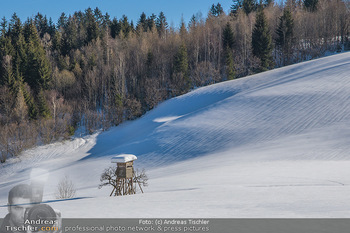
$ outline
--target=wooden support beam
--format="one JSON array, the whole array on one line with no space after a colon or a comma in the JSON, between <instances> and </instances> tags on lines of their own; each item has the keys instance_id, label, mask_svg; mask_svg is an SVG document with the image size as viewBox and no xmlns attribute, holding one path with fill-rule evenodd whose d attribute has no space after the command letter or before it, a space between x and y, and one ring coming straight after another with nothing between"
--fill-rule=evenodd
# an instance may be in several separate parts
<instances>
[{"instance_id":1,"label":"wooden support beam","mask_svg":"<svg viewBox=\"0 0 350 233\"><path fill-rule=\"evenodd\" d=\"M116 188L117 187L114 187L110 195L111 197L113 193Z\"/></svg>"}]
</instances>

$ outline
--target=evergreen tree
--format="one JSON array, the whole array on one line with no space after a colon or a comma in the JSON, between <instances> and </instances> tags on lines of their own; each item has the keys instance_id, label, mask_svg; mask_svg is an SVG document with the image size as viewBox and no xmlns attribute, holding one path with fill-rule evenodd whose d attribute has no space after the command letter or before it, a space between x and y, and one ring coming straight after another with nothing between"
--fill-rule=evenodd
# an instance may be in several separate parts
<instances>
[{"instance_id":1,"label":"evergreen tree","mask_svg":"<svg viewBox=\"0 0 350 233\"><path fill-rule=\"evenodd\" d=\"M195 15L192 15L192 16L189 23L188 27L191 28L195 28L197 25L197 19Z\"/></svg>"},{"instance_id":2,"label":"evergreen tree","mask_svg":"<svg viewBox=\"0 0 350 233\"><path fill-rule=\"evenodd\" d=\"M68 55L70 51L78 48L78 26L75 17L70 17L67 23L65 23L64 32L62 35L61 44L62 42L61 48L61 52L63 56Z\"/></svg>"},{"instance_id":3,"label":"evergreen tree","mask_svg":"<svg viewBox=\"0 0 350 233\"><path fill-rule=\"evenodd\" d=\"M231 14L236 15L239 9L242 9L243 5L243 0L233 0L233 5L232 3L230 10L231 8Z\"/></svg>"},{"instance_id":4,"label":"evergreen tree","mask_svg":"<svg viewBox=\"0 0 350 233\"><path fill-rule=\"evenodd\" d=\"M142 14L141 13L140 18L136 27L137 29L137 30L145 32L147 32L149 27L148 26L147 17L145 13L143 11Z\"/></svg>"},{"instance_id":5,"label":"evergreen tree","mask_svg":"<svg viewBox=\"0 0 350 233\"><path fill-rule=\"evenodd\" d=\"M50 118L51 116L51 114L47 103L45 97L44 93L42 89L40 89L40 90L37 97L37 103L39 116L43 118Z\"/></svg>"},{"instance_id":6,"label":"evergreen tree","mask_svg":"<svg viewBox=\"0 0 350 233\"><path fill-rule=\"evenodd\" d=\"M12 55L14 51L13 47L11 43L10 37L6 36L3 33L0 37L0 85L2 85L8 83L12 76L13 71L12 66Z\"/></svg>"},{"instance_id":7,"label":"evergreen tree","mask_svg":"<svg viewBox=\"0 0 350 233\"><path fill-rule=\"evenodd\" d=\"M68 22L68 19L64 12L63 12L58 20L57 27L58 29L62 29L65 28Z\"/></svg>"},{"instance_id":8,"label":"evergreen tree","mask_svg":"<svg viewBox=\"0 0 350 233\"><path fill-rule=\"evenodd\" d=\"M306 10L310 12L314 12L317 11L318 0L304 0L303 3L304 1L304 6Z\"/></svg>"},{"instance_id":9,"label":"evergreen tree","mask_svg":"<svg viewBox=\"0 0 350 233\"><path fill-rule=\"evenodd\" d=\"M187 33L187 31L184 20L185 19L181 18L180 28L179 33L180 31L180 35L182 39L185 38L185 37Z\"/></svg>"},{"instance_id":10,"label":"evergreen tree","mask_svg":"<svg viewBox=\"0 0 350 233\"><path fill-rule=\"evenodd\" d=\"M256 1L254 0L243 0L242 5L242 7L244 11L246 14L247 15L256 10Z\"/></svg>"},{"instance_id":11,"label":"evergreen tree","mask_svg":"<svg viewBox=\"0 0 350 233\"><path fill-rule=\"evenodd\" d=\"M272 52L272 40L269 29L266 17L262 8L261 7L258 11L255 25L252 34L252 51L253 55L254 55L260 59L261 63L261 70L266 70L272 67L273 63Z\"/></svg>"},{"instance_id":12,"label":"evergreen tree","mask_svg":"<svg viewBox=\"0 0 350 233\"><path fill-rule=\"evenodd\" d=\"M223 9L220 3L216 3L218 4L216 5L213 4L210 9L210 15L217 17L224 13Z\"/></svg>"},{"instance_id":13,"label":"evergreen tree","mask_svg":"<svg viewBox=\"0 0 350 233\"><path fill-rule=\"evenodd\" d=\"M130 23L129 22L127 16L123 15L122 18L119 23L121 27L121 32L122 32L124 37L127 38L129 35L133 30L133 25Z\"/></svg>"},{"instance_id":14,"label":"evergreen tree","mask_svg":"<svg viewBox=\"0 0 350 233\"><path fill-rule=\"evenodd\" d=\"M234 66L234 62L232 52L227 46L227 49L225 51L225 62L226 70L225 68L227 79L230 80L235 79L236 77L235 69Z\"/></svg>"},{"instance_id":15,"label":"evergreen tree","mask_svg":"<svg viewBox=\"0 0 350 233\"><path fill-rule=\"evenodd\" d=\"M14 72L16 72L16 68L23 76L25 74L27 67L27 60L28 56L27 51L27 45L23 34L22 32L19 36L19 37L14 46L15 54L13 58L13 68Z\"/></svg>"},{"instance_id":16,"label":"evergreen tree","mask_svg":"<svg viewBox=\"0 0 350 233\"><path fill-rule=\"evenodd\" d=\"M188 91L188 90L190 87L189 70L188 55L186 45L183 43L179 48L177 53L174 58L174 68L175 74L177 74L181 76L182 80L178 80L181 82L180 85L180 91L183 92Z\"/></svg>"},{"instance_id":17,"label":"evergreen tree","mask_svg":"<svg viewBox=\"0 0 350 233\"><path fill-rule=\"evenodd\" d=\"M14 49L13 56L13 70L15 73L17 68L18 69L20 74L24 74L24 73L26 69L27 56L26 49L26 43L24 35L24 28L20 20L15 13L13 15L10 22L9 29L9 34Z\"/></svg>"},{"instance_id":18,"label":"evergreen tree","mask_svg":"<svg viewBox=\"0 0 350 233\"><path fill-rule=\"evenodd\" d=\"M61 49L61 34L58 30L56 31L55 32L52 38L52 50L55 51L60 51Z\"/></svg>"},{"instance_id":19,"label":"evergreen tree","mask_svg":"<svg viewBox=\"0 0 350 233\"><path fill-rule=\"evenodd\" d=\"M215 4L212 4L211 8L210 9L210 13L209 11L210 15L215 16L216 16L216 8Z\"/></svg>"},{"instance_id":20,"label":"evergreen tree","mask_svg":"<svg viewBox=\"0 0 350 233\"><path fill-rule=\"evenodd\" d=\"M164 37L165 34L168 27L168 22L167 24L166 18L163 12L160 12L160 13L156 20L156 27L158 31L160 37Z\"/></svg>"},{"instance_id":21,"label":"evergreen tree","mask_svg":"<svg viewBox=\"0 0 350 233\"><path fill-rule=\"evenodd\" d=\"M43 53L39 55L38 64L39 81L39 85L44 89L48 89L51 81L51 69L50 64L47 58L44 53Z\"/></svg>"},{"instance_id":22,"label":"evergreen tree","mask_svg":"<svg viewBox=\"0 0 350 233\"><path fill-rule=\"evenodd\" d=\"M220 3L217 3L216 8L216 12L217 16L219 16L223 14L224 12L223 8Z\"/></svg>"},{"instance_id":23,"label":"evergreen tree","mask_svg":"<svg viewBox=\"0 0 350 233\"><path fill-rule=\"evenodd\" d=\"M277 37L275 41L276 45L276 47L280 49L282 51L283 55L283 64L286 65L290 64L292 55L293 55L293 49L294 39L295 41L293 30L294 32L294 21L292 17L291 11L287 8L285 8L283 14L279 19L279 24L276 30Z\"/></svg>"},{"instance_id":24,"label":"evergreen tree","mask_svg":"<svg viewBox=\"0 0 350 233\"><path fill-rule=\"evenodd\" d=\"M28 115L29 119L33 120L37 119L38 115L38 111L37 108L34 103L34 99L32 95L30 94L29 87L26 88L25 85L22 85L22 91L24 98L26 104L28 108Z\"/></svg>"},{"instance_id":25,"label":"evergreen tree","mask_svg":"<svg viewBox=\"0 0 350 233\"><path fill-rule=\"evenodd\" d=\"M3 17L0 24L1 29L0 30L1 36L6 36L7 34L7 27L8 21L7 23L6 17Z\"/></svg>"},{"instance_id":26,"label":"evergreen tree","mask_svg":"<svg viewBox=\"0 0 350 233\"><path fill-rule=\"evenodd\" d=\"M95 7L93 14L94 12L94 17L96 21L98 24L102 24L104 20L104 17L101 11L97 6L96 9Z\"/></svg>"},{"instance_id":27,"label":"evergreen tree","mask_svg":"<svg viewBox=\"0 0 350 233\"><path fill-rule=\"evenodd\" d=\"M233 59L232 50L234 46L234 35L230 25L229 22L228 22L223 30L223 45L224 53L225 67L226 75L228 80L231 80L235 78L235 74L234 63Z\"/></svg>"},{"instance_id":28,"label":"evergreen tree","mask_svg":"<svg viewBox=\"0 0 350 233\"><path fill-rule=\"evenodd\" d=\"M155 21L157 17L155 14L152 14L149 18L148 16L147 23L149 32L150 31L152 31L155 26Z\"/></svg>"},{"instance_id":29,"label":"evergreen tree","mask_svg":"<svg viewBox=\"0 0 350 233\"><path fill-rule=\"evenodd\" d=\"M43 14L38 13L35 17L34 19L34 23L36 27L38 32L39 32L40 38L44 38L43 37L45 33L49 33L49 26L48 22L47 17L42 15Z\"/></svg>"},{"instance_id":30,"label":"evergreen tree","mask_svg":"<svg viewBox=\"0 0 350 233\"><path fill-rule=\"evenodd\" d=\"M97 39L99 35L99 29L98 24L91 8L89 8L85 11L86 25L86 36L85 43L87 44L91 42L92 41ZM96 11L95 14L99 15L103 15L99 13L99 10ZM102 16L98 16L100 17Z\"/></svg>"},{"instance_id":31,"label":"evergreen tree","mask_svg":"<svg viewBox=\"0 0 350 233\"><path fill-rule=\"evenodd\" d=\"M0 56L2 57L6 55L11 55L11 57L14 53L14 49L12 44L11 41L10 37L6 36L1 36L0 39Z\"/></svg>"},{"instance_id":32,"label":"evergreen tree","mask_svg":"<svg viewBox=\"0 0 350 233\"><path fill-rule=\"evenodd\" d=\"M223 30L223 47L225 50L228 46L229 49L233 49L234 43L234 35L231 27L229 22L228 21L224 29Z\"/></svg>"},{"instance_id":33,"label":"evergreen tree","mask_svg":"<svg viewBox=\"0 0 350 233\"><path fill-rule=\"evenodd\" d=\"M110 27L111 23L110 15L107 13L103 16L102 24L102 28L106 31L104 32L108 32L108 27Z\"/></svg>"},{"instance_id":34,"label":"evergreen tree","mask_svg":"<svg viewBox=\"0 0 350 233\"><path fill-rule=\"evenodd\" d=\"M114 18L111 23L110 27L110 31L112 38L116 38L117 35L118 37L121 30L121 25L117 19L115 18Z\"/></svg>"},{"instance_id":35,"label":"evergreen tree","mask_svg":"<svg viewBox=\"0 0 350 233\"><path fill-rule=\"evenodd\" d=\"M18 16L14 13L11 18L9 28L9 32L11 36L11 40L13 44L16 44L20 36L23 32L23 27L21 22Z\"/></svg>"},{"instance_id":36,"label":"evergreen tree","mask_svg":"<svg viewBox=\"0 0 350 233\"><path fill-rule=\"evenodd\" d=\"M27 43L27 48L26 52L27 56L27 68L24 74L25 81L29 84L29 86L35 90L42 88L47 89L51 78L51 69L50 64L46 56L46 52L40 42L39 36L35 27L32 21L29 21L25 26L25 35Z\"/></svg>"},{"instance_id":37,"label":"evergreen tree","mask_svg":"<svg viewBox=\"0 0 350 233\"><path fill-rule=\"evenodd\" d=\"M55 35L56 31L56 27L52 20L51 16L49 19L48 30L48 32L51 37L51 38Z\"/></svg>"}]
</instances>

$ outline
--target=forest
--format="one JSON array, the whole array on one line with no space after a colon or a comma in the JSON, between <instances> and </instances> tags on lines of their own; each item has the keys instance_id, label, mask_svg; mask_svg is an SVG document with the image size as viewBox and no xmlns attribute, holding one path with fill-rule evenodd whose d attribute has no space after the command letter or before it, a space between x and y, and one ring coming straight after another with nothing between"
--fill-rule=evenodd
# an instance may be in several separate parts
<instances>
[{"instance_id":1,"label":"forest","mask_svg":"<svg viewBox=\"0 0 350 233\"><path fill-rule=\"evenodd\" d=\"M24 150L37 146L68 139L74 136L83 136L101 130L106 130L125 121L136 119L155 107L162 101L184 94L196 88L220 82L244 77L249 75L343 51L349 50L350 3L345 0L289 0L278 4L270 0L258 3L254 0L234 0L230 10L225 12L220 3L208 6L209 12L204 16L200 13L195 14L188 23L183 21L176 27L169 26L165 13L147 15L143 12L136 23L132 22L124 15L119 19L99 10L89 8L84 11L78 11L71 15L61 14L57 22L40 13L23 21L14 13L10 19L2 18L0 28L0 159L2 164L9 158L19 156Z\"/></svg>"}]
</instances>

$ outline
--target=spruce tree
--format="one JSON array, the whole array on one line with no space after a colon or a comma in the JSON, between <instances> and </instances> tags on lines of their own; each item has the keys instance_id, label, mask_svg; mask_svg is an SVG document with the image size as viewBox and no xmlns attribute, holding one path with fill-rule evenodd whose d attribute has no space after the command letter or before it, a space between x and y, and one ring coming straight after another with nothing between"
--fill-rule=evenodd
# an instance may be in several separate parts
<instances>
[{"instance_id":1,"label":"spruce tree","mask_svg":"<svg viewBox=\"0 0 350 233\"><path fill-rule=\"evenodd\" d=\"M119 21L115 18L114 18L111 23L110 27L110 31L112 38L116 38L117 35L118 37L121 30L121 25Z\"/></svg>"},{"instance_id":2,"label":"spruce tree","mask_svg":"<svg viewBox=\"0 0 350 233\"><path fill-rule=\"evenodd\" d=\"M226 70L225 68L227 79L230 80L235 79L236 77L235 69L234 65L233 54L232 56L232 51L227 48L227 50L225 52L225 62Z\"/></svg>"},{"instance_id":3,"label":"spruce tree","mask_svg":"<svg viewBox=\"0 0 350 233\"><path fill-rule=\"evenodd\" d=\"M51 69L50 64L46 56L46 53L40 42L40 39L37 32L36 28L32 22L28 22L25 27L25 35L27 43L27 68L24 74L25 81L28 83L31 88L37 91L41 88L47 89L51 78Z\"/></svg>"},{"instance_id":4,"label":"spruce tree","mask_svg":"<svg viewBox=\"0 0 350 233\"><path fill-rule=\"evenodd\" d=\"M306 10L310 12L314 12L317 11L318 0L304 0L303 3L304 1L304 6Z\"/></svg>"},{"instance_id":5,"label":"spruce tree","mask_svg":"<svg viewBox=\"0 0 350 233\"><path fill-rule=\"evenodd\" d=\"M23 34L22 32L19 36L19 37L14 46L16 52L15 52L13 60L14 65L14 69L19 69L20 73L24 75L25 71L26 72L28 56L27 51L27 45Z\"/></svg>"},{"instance_id":6,"label":"spruce tree","mask_svg":"<svg viewBox=\"0 0 350 233\"><path fill-rule=\"evenodd\" d=\"M45 98L44 93L42 89L40 89L40 90L37 97L37 103L39 116L43 118L50 118L51 116L51 114L47 103Z\"/></svg>"},{"instance_id":7,"label":"spruce tree","mask_svg":"<svg viewBox=\"0 0 350 233\"><path fill-rule=\"evenodd\" d=\"M86 36L85 43L87 44L97 39L99 35L99 29L98 24L94 15L91 8L88 8L85 12L85 16L87 24L86 27ZM99 13L97 12L96 12L97 14Z\"/></svg>"},{"instance_id":8,"label":"spruce tree","mask_svg":"<svg viewBox=\"0 0 350 233\"><path fill-rule=\"evenodd\" d=\"M40 35L40 38L44 38L43 37L45 33L49 33L49 26L48 22L47 17L42 15L43 14L38 13L37 14L34 19L34 23Z\"/></svg>"},{"instance_id":9,"label":"spruce tree","mask_svg":"<svg viewBox=\"0 0 350 233\"><path fill-rule=\"evenodd\" d=\"M223 47L225 50L228 46L229 49L233 49L234 43L234 35L231 27L229 22L228 22L223 30Z\"/></svg>"},{"instance_id":10,"label":"spruce tree","mask_svg":"<svg viewBox=\"0 0 350 233\"><path fill-rule=\"evenodd\" d=\"M121 30L120 30L125 38L127 38L132 31L133 31L133 27L129 22L127 16L123 15L122 17L123 18L119 20L120 26L121 26Z\"/></svg>"},{"instance_id":11,"label":"spruce tree","mask_svg":"<svg viewBox=\"0 0 350 233\"><path fill-rule=\"evenodd\" d=\"M21 21L18 16L14 12L10 21L9 30L11 36L11 40L13 44L16 44L19 38L19 37L23 32L23 26Z\"/></svg>"},{"instance_id":12,"label":"spruce tree","mask_svg":"<svg viewBox=\"0 0 350 233\"><path fill-rule=\"evenodd\" d=\"M283 64L286 65L290 64L292 55L293 55L293 49L294 39L295 41L293 30L294 32L294 21L292 17L291 11L287 8L285 8L283 14L279 19L279 24L276 30L277 37L275 41L276 45L276 47L280 49L282 51L283 55Z\"/></svg>"},{"instance_id":13,"label":"spruce tree","mask_svg":"<svg viewBox=\"0 0 350 233\"><path fill-rule=\"evenodd\" d=\"M140 14L140 19L139 19L137 24L136 29L140 31L147 32L148 29L147 18L146 14L143 11L141 15Z\"/></svg>"},{"instance_id":14,"label":"spruce tree","mask_svg":"<svg viewBox=\"0 0 350 233\"><path fill-rule=\"evenodd\" d=\"M188 55L186 45L183 43L182 43L177 52L174 58L174 72L182 77L182 80L180 80L180 88L181 92L183 92L187 91L190 87L189 70Z\"/></svg>"},{"instance_id":15,"label":"spruce tree","mask_svg":"<svg viewBox=\"0 0 350 233\"><path fill-rule=\"evenodd\" d=\"M8 21L7 23L6 17L3 17L1 20L0 27L1 27L0 31L2 33L0 34L1 36L5 36L7 33L7 27Z\"/></svg>"},{"instance_id":16,"label":"spruce tree","mask_svg":"<svg viewBox=\"0 0 350 233\"><path fill-rule=\"evenodd\" d=\"M216 5L213 4L211 7L210 11L210 15L217 17L224 13L223 9L220 3L219 3Z\"/></svg>"},{"instance_id":17,"label":"spruce tree","mask_svg":"<svg viewBox=\"0 0 350 233\"><path fill-rule=\"evenodd\" d=\"M219 16L223 14L224 12L223 8L220 3L217 3L216 8L216 12L217 16Z\"/></svg>"},{"instance_id":18,"label":"spruce tree","mask_svg":"<svg viewBox=\"0 0 350 233\"><path fill-rule=\"evenodd\" d=\"M216 16L216 9L215 4L212 4L211 8L210 9L210 13L209 11L210 15L215 16Z\"/></svg>"},{"instance_id":19,"label":"spruce tree","mask_svg":"<svg viewBox=\"0 0 350 233\"><path fill-rule=\"evenodd\" d=\"M60 51L61 49L61 33L59 31L55 31L53 36L52 37L52 48L51 46L52 51Z\"/></svg>"},{"instance_id":20,"label":"spruce tree","mask_svg":"<svg viewBox=\"0 0 350 233\"><path fill-rule=\"evenodd\" d=\"M155 22L156 26L157 29L160 37L164 37L165 34L168 27L168 24L164 13L162 12L161 11Z\"/></svg>"},{"instance_id":21,"label":"spruce tree","mask_svg":"<svg viewBox=\"0 0 350 233\"><path fill-rule=\"evenodd\" d=\"M183 17L181 19L180 28L179 33L180 31L180 35L182 39L186 36L187 32L187 31Z\"/></svg>"},{"instance_id":22,"label":"spruce tree","mask_svg":"<svg viewBox=\"0 0 350 233\"><path fill-rule=\"evenodd\" d=\"M26 85L22 85L22 91L25 101L25 102L28 107L28 115L29 119L33 120L37 119L38 115L38 111L36 105L34 103L34 99L32 95L30 94L29 87L26 87Z\"/></svg>"},{"instance_id":23,"label":"spruce tree","mask_svg":"<svg viewBox=\"0 0 350 233\"><path fill-rule=\"evenodd\" d=\"M157 17L155 14L152 14L151 16L147 18L147 23L149 32L150 31L152 31L155 26L155 21Z\"/></svg>"},{"instance_id":24,"label":"spruce tree","mask_svg":"<svg viewBox=\"0 0 350 233\"><path fill-rule=\"evenodd\" d=\"M233 0L233 5L232 3L230 10L231 8L231 14L235 15L237 14L239 9L242 9L243 5L243 0Z\"/></svg>"},{"instance_id":25,"label":"spruce tree","mask_svg":"<svg viewBox=\"0 0 350 233\"><path fill-rule=\"evenodd\" d=\"M252 51L253 55L254 55L260 59L261 63L260 67L262 71L266 70L272 67L273 63L272 52L273 47L272 46L272 40L267 21L266 17L262 8L261 7L258 11L255 25L252 34Z\"/></svg>"},{"instance_id":26,"label":"spruce tree","mask_svg":"<svg viewBox=\"0 0 350 233\"><path fill-rule=\"evenodd\" d=\"M223 30L223 46L224 52L225 70L228 81L234 79L236 75L235 73L233 56L232 52L234 45L234 35L231 27L229 23L230 22L228 22Z\"/></svg>"},{"instance_id":27,"label":"spruce tree","mask_svg":"<svg viewBox=\"0 0 350 233\"><path fill-rule=\"evenodd\" d=\"M57 30L56 31L56 27L52 20L51 16L49 19L48 28L48 32L51 37L53 37L55 34Z\"/></svg>"},{"instance_id":28,"label":"spruce tree","mask_svg":"<svg viewBox=\"0 0 350 233\"><path fill-rule=\"evenodd\" d=\"M242 5L242 7L244 11L246 14L247 15L254 11L255 11L256 7L256 3L255 0L243 0Z\"/></svg>"},{"instance_id":29,"label":"spruce tree","mask_svg":"<svg viewBox=\"0 0 350 233\"><path fill-rule=\"evenodd\" d=\"M38 66L39 80L39 84L44 90L48 89L51 81L51 67L49 62L45 55L45 53L41 53L38 60Z\"/></svg>"},{"instance_id":30,"label":"spruce tree","mask_svg":"<svg viewBox=\"0 0 350 233\"><path fill-rule=\"evenodd\" d=\"M58 20L57 27L59 30L60 30L66 27L67 22L68 24L68 19L64 12L63 12Z\"/></svg>"},{"instance_id":31,"label":"spruce tree","mask_svg":"<svg viewBox=\"0 0 350 233\"><path fill-rule=\"evenodd\" d=\"M64 33L62 33L61 44L61 54L65 56L66 55L68 55L70 51L78 48L78 26L75 18L74 17L70 17L68 21L64 25Z\"/></svg>"}]
</instances>

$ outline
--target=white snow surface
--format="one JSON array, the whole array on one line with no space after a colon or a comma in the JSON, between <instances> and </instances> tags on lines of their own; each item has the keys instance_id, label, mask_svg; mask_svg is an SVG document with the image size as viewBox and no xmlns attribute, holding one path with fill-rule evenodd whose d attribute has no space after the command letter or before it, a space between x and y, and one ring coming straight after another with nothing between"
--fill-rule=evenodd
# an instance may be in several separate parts
<instances>
[{"instance_id":1,"label":"white snow surface","mask_svg":"<svg viewBox=\"0 0 350 233\"><path fill-rule=\"evenodd\" d=\"M115 156L114 155L111 159L111 162L114 163L124 163L132 161L137 160L137 156L130 154L123 154Z\"/></svg>"},{"instance_id":2,"label":"white snow surface","mask_svg":"<svg viewBox=\"0 0 350 233\"><path fill-rule=\"evenodd\" d=\"M125 123L108 131L69 141L38 147L24 152L21 157L10 159L0 166L0 205L6 205L8 192L15 184L30 183L31 168L46 169L49 174L45 187L44 200L54 200L58 181L67 175L77 187L77 200L49 203L52 207L61 211L63 217L113 218L172 217L194 218L212 217L229 218L234 217L265 218L269 217L286 218L334 218L348 218L350 213L350 52L319 59L197 89L187 94L166 101L139 119ZM145 168L149 178L149 186L144 188L144 193L126 196L109 197L112 187L98 189L100 174L111 165L111 158L117 154L134 154L139 159L133 163L136 168ZM0 216L5 216L8 208L1 206Z\"/></svg>"}]
</instances>

